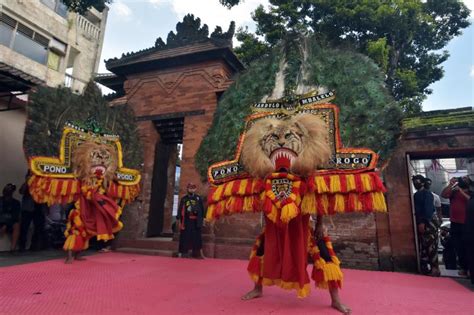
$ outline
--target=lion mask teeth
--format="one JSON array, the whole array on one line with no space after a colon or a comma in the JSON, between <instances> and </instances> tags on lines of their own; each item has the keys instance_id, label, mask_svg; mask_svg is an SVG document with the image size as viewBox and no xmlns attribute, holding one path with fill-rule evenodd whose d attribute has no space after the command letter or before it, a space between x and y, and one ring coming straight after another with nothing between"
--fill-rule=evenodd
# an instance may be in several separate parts
<instances>
[{"instance_id":1,"label":"lion mask teeth","mask_svg":"<svg viewBox=\"0 0 474 315\"><path fill-rule=\"evenodd\" d=\"M91 168L91 173L99 177L103 176L104 175L106 171L106 167L102 165L96 165Z\"/></svg>"},{"instance_id":2,"label":"lion mask teeth","mask_svg":"<svg viewBox=\"0 0 474 315\"><path fill-rule=\"evenodd\" d=\"M290 170L294 160L296 159L297 155L296 153L291 150L287 148L281 148L273 151L270 156L270 160L271 160L274 167L275 171L285 170L288 171Z\"/></svg>"}]
</instances>

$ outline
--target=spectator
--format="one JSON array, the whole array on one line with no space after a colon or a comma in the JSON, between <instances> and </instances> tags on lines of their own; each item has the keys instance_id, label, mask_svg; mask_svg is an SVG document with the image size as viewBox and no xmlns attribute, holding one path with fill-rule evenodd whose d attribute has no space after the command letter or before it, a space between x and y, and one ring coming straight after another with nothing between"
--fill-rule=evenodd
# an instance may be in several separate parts
<instances>
[{"instance_id":1,"label":"spectator","mask_svg":"<svg viewBox=\"0 0 474 315\"><path fill-rule=\"evenodd\" d=\"M29 170L25 178L25 182L20 188L19 193L22 194L21 211L21 223L19 245L20 251L24 251L26 248L28 233L31 222L33 222L34 228L34 232L32 236L30 249L40 249L44 244L44 234L45 216L44 211L45 205L36 203L30 194L27 182L31 174Z\"/></svg>"},{"instance_id":2,"label":"spectator","mask_svg":"<svg viewBox=\"0 0 474 315\"><path fill-rule=\"evenodd\" d=\"M444 188L441 194L442 198L449 198L450 202L450 232L455 249L458 263L460 269L458 274L465 276L467 268L466 251L464 237L464 226L466 218L466 209L468 201L470 198L468 191L469 185L468 186L469 180L467 177L461 177L457 178L451 178L447 187Z\"/></svg>"},{"instance_id":3,"label":"spectator","mask_svg":"<svg viewBox=\"0 0 474 315\"><path fill-rule=\"evenodd\" d=\"M180 232L179 245L179 257L187 257L189 250L192 249L192 256L195 258L204 258L202 254L202 242L201 229L203 225L204 213L204 208L202 198L196 194L196 186L192 183L188 183L187 188L187 194L181 200L179 204L177 218L177 227Z\"/></svg>"},{"instance_id":4,"label":"spectator","mask_svg":"<svg viewBox=\"0 0 474 315\"><path fill-rule=\"evenodd\" d=\"M426 275L436 276L440 275L437 250L438 248L438 225L435 213L434 202L434 198L432 193L424 188L425 178L421 175L417 175L412 178L414 186L417 191L414 195L415 214L420 248L420 262L421 272Z\"/></svg>"},{"instance_id":5,"label":"spectator","mask_svg":"<svg viewBox=\"0 0 474 315\"><path fill-rule=\"evenodd\" d=\"M440 196L435 193L431 191L432 195L433 193L435 211L436 211L435 219L437 220L437 224L438 228L441 226L442 222L442 206ZM428 191L430 191L432 182L432 180L428 178L425 178L424 185L424 189Z\"/></svg>"},{"instance_id":6,"label":"spectator","mask_svg":"<svg viewBox=\"0 0 474 315\"><path fill-rule=\"evenodd\" d=\"M17 242L19 237L20 229L20 213L21 209L19 201L13 198L13 194L17 187L13 184L9 183L3 189L2 197L0 197L0 237L8 233L12 234L10 251L13 252L16 250Z\"/></svg>"}]
</instances>

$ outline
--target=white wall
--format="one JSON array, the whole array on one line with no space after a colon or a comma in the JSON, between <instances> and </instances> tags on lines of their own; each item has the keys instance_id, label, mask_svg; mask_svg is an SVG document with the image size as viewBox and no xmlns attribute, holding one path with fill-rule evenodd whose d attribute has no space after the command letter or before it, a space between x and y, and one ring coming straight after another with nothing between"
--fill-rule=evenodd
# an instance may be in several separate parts
<instances>
[{"instance_id":1,"label":"white wall","mask_svg":"<svg viewBox=\"0 0 474 315\"><path fill-rule=\"evenodd\" d=\"M7 183L12 183L17 186L17 190L15 194L16 199L21 199L18 191L24 180L27 169L27 163L23 149L23 139L26 120L26 114L24 110L13 110L9 111L1 111L0 114L0 192Z\"/></svg>"}]
</instances>

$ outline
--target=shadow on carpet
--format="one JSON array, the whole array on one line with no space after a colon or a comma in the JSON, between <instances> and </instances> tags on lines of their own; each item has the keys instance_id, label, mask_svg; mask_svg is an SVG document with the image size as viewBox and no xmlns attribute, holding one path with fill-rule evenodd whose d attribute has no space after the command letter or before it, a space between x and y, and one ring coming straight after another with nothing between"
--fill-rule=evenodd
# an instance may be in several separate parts
<instances>
[{"instance_id":1,"label":"shadow on carpet","mask_svg":"<svg viewBox=\"0 0 474 315\"><path fill-rule=\"evenodd\" d=\"M54 259L65 258L65 252L62 250L56 250L52 249L50 250L32 251L16 252L12 253L8 252L0 252L0 267L5 267L46 261ZM96 251L90 250L84 253L84 256L88 256L96 253Z\"/></svg>"}]
</instances>

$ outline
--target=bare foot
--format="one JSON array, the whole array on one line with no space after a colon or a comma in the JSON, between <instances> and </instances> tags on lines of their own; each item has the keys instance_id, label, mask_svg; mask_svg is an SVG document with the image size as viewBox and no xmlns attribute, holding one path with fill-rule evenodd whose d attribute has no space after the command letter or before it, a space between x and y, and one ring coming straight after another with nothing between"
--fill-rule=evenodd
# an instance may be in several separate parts
<instances>
[{"instance_id":1,"label":"bare foot","mask_svg":"<svg viewBox=\"0 0 474 315\"><path fill-rule=\"evenodd\" d=\"M345 305L341 303L341 301L339 295L339 289L337 288L331 287L329 290L331 298L331 307L337 310L343 314L349 314L351 313L351 309Z\"/></svg>"},{"instance_id":2,"label":"bare foot","mask_svg":"<svg viewBox=\"0 0 474 315\"><path fill-rule=\"evenodd\" d=\"M351 313L351 309L343 304L339 302L332 302L331 307L339 311L343 314L349 314Z\"/></svg>"},{"instance_id":3,"label":"bare foot","mask_svg":"<svg viewBox=\"0 0 474 315\"><path fill-rule=\"evenodd\" d=\"M258 298L263 296L263 291L261 286L256 286L255 288L247 293L243 296L242 295L241 300L248 300Z\"/></svg>"}]
</instances>

